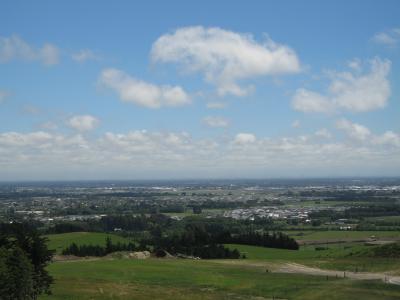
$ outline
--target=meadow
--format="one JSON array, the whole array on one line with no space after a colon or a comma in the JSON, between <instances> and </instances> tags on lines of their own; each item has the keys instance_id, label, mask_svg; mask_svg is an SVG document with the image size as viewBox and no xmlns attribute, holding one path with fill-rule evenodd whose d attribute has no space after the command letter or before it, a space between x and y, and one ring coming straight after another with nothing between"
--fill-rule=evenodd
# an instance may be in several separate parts
<instances>
[{"instance_id":1,"label":"meadow","mask_svg":"<svg viewBox=\"0 0 400 300\"><path fill-rule=\"evenodd\" d=\"M104 233L88 232L73 232L69 233L56 234L44 235L48 240L47 244L49 249L55 250L57 254L61 254L61 251L67 247L72 243L76 243L78 245L86 244L89 245L99 245L104 246L107 237L110 237L113 242L116 243L120 242L125 243L129 242L129 239L113 234Z\"/></svg>"},{"instance_id":2,"label":"meadow","mask_svg":"<svg viewBox=\"0 0 400 300\"><path fill-rule=\"evenodd\" d=\"M177 260L150 259L145 260L100 260L92 261L58 262L51 265L49 269L56 281L52 296L43 296L39 299L177 299L321 299L400 299L400 287L377 281L360 281L338 278L326 278L322 276L270 273L265 271L265 268L251 265L239 265L209 261Z\"/></svg>"},{"instance_id":3,"label":"meadow","mask_svg":"<svg viewBox=\"0 0 400 300\"><path fill-rule=\"evenodd\" d=\"M274 273L269 271L286 263L296 263L324 269L371 271L389 271L393 274L399 274L400 266L399 259L393 259L358 257L352 254L377 246L366 246L362 243L347 243L345 244L329 244L327 249L318 251L314 246L302 246L299 251L230 244L225 246L237 249L246 255L247 259L237 260L194 260L160 259L153 258L145 260L98 258L91 260L85 260L54 262L48 268L55 279L52 296L41 296L40 300L51 299L178 299L327 299L400 299L400 286L388 284L377 280L358 280L301 274ZM65 234L49 235L49 247L58 250L72 242L83 243L104 243L105 237L110 236L115 242L127 240L116 235L78 232ZM338 232L333 232L331 236L335 238L341 237ZM370 232L364 232L364 236L373 234Z\"/></svg>"}]
</instances>

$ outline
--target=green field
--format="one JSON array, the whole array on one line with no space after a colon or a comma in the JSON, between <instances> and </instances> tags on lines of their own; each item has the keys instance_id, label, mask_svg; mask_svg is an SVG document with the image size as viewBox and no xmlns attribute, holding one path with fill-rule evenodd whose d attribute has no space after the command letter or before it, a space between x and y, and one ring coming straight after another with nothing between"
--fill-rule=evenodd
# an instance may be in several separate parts
<instances>
[{"instance_id":1,"label":"green field","mask_svg":"<svg viewBox=\"0 0 400 300\"><path fill-rule=\"evenodd\" d=\"M291 236L297 240L315 240L342 239L366 239L372 237L370 236L374 236L377 238L400 238L400 231L340 231L315 231L309 230L311 231L286 231L285 233Z\"/></svg>"},{"instance_id":2,"label":"green field","mask_svg":"<svg viewBox=\"0 0 400 300\"><path fill-rule=\"evenodd\" d=\"M328 250L316 251L314 246L306 246L302 247L297 251L291 250L267 248L243 245L225 245L232 249L237 248L240 252L245 254L248 260L260 260L275 263L294 262L314 267L325 269L333 269L346 271L358 271L375 272L390 271L394 274L400 274L400 259L387 258L367 257L357 256L358 253L378 246L366 246L361 243L347 243L345 244L336 244L328 245Z\"/></svg>"},{"instance_id":3,"label":"green field","mask_svg":"<svg viewBox=\"0 0 400 300\"><path fill-rule=\"evenodd\" d=\"M100 258L96 260L84 260L52 263L48 268L55 279L52 296L40 296L40 300L55 299L166 299L307 299L400 299L400 286L386 284L380 281L364 281L330 277L266 272L286 263L296 263L324 269L377 272L389 271L393 274L400 274L400 259L360 257L354 254L379 246L367 246L362 243L329 244L326 250L317 251L314 246L302 246L298 251L242 245L225 245L230 248L236 248L248 258L243 260L177 260L153 259L141 260ZM65 234L49 235L49 247L59 251L73 242L80 244L103 244L108 235L116 242L128 240L116 235L78 232ZM361 233L368 236L380 232L354 232L332 231L330 237L335 238L343 238L343 233ZM310 234L316 239L326 232L311 232ZM398 232L381 232L388 236L392 236Z\"/></svg>"},{"instance_id":4,"label":"green field","mask_svg":"<svg viewBox=\"0 0 400 300\"><path fill-rule=\"evenodd\" d=\"M265 272L265 268L232 265L209 261L175 260L150 259L145 260L107 260L64 262L54 263L48 268L56 280L52 296L44 296L39 299L170 299L273 299L342 299L400 299L400 286L389 285L376 281L354 281L345 279L327 278L321 276L269 273Z\"/></svg>"},{"instance_id":5,"label":"green field","mask_svg":"<svg viewBox=\"0 0 400 300\"><path fill-rule=\"evenodd\" d=\"M44 236L49 239L48 244L48 248L52 250L56 250L56 254L60 254L63 249L67 247L74 242L78 245L86 244L97 245L105 245L105 241L107 237L111 238L113 242L117 243L118 242L129 242L129 239L124 238L114 234L99 233L89 232L72 232L74 233L53 234Z\"/></svg>"}]
</instances>

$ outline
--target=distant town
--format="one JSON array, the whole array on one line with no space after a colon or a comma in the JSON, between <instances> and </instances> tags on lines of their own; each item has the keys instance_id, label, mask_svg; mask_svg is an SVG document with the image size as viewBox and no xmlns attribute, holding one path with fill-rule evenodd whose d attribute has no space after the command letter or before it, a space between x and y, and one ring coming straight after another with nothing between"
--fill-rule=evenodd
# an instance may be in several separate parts
<instances>
[{"instance_id":1,"label":"distant town","mask_svg":"<svg viewBox=\"0 0 400 300\"><path fill-rule=\"evenodd\" d=\"M400 202L400 179L377 179L327 180L263 180L201 181L194 183L182 181L170 182L95 182L7 183L0 184L0 217L2 221L8 222L32 220L51 226L60 222L97 219L116 214L128 215L153 214L163 214L173 219L178 220L190 215L208 218L218 217L255 222L260 219L266 219L278 229L303 228L332 228L346 230L369 227L375 228L399 225L378 218L396 213L391 207Z\"/></svg>"}]
</instances>

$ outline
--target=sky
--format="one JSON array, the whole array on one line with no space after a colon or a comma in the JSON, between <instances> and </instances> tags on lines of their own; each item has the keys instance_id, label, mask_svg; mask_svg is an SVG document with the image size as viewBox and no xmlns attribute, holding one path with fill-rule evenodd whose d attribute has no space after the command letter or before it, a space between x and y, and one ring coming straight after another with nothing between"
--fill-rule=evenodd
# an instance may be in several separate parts
<instances>
[{"instance_id":1,"label":"sky","mask_svg":"<svg viewBox=\"0 0 400 300\"><path fill-rule=\"evenodd\" d=\"M394 1L152 1L13 1L0 2L0 180L163 179L230 178L292 178L360 176L400 176L400 1Z\"/></svg>"}]
</instances>

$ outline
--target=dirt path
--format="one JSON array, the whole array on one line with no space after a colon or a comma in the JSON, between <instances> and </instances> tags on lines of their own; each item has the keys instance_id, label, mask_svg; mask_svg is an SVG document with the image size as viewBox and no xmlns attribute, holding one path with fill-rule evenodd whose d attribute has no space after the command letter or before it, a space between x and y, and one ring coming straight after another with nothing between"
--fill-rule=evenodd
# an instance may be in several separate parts
<instances>
[{"instance_id":1,"label":"dirt path","mask_svg":"<svg viewBox=\"0 0 400 300\"><path fill-rule=\"evenodd\" d=\"M304 274L321 276L338 277L354 279L359 280L381 280L385 282L393 284L400 285L400 276L396 276L390 275L383 273L361 272L340 271L336 270L327 270L305 266L300 264L292 263L286 263L271 271L273 272L280 273L285 273Z\"/></svg>"},{"instance_id":2,"label":"dirt path","mask_svg":"<svg viewBox=\"0 0 400 300\"><path fill-rule=\"evenodd\" d=\"M384 282L392 284L400 285L400 276L396 276L384 273L364 272L356 272L333 270L329 270L305 266L305 265L294 263L282 263L272 262L274 263L259 261L233 260L219 260L217 261L212 261L215 263L234 265L243 267L258 268L262 268L262 269L272 273L283 273L302 274L320 276L324 276L342 278L347 278L357 280L381 280Z\"/></svg>"}]
</instances>

